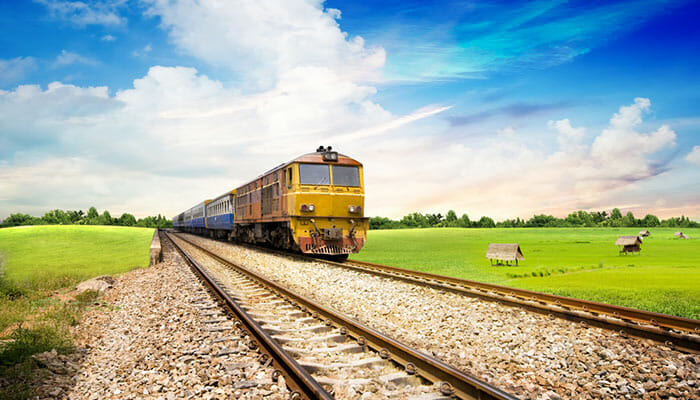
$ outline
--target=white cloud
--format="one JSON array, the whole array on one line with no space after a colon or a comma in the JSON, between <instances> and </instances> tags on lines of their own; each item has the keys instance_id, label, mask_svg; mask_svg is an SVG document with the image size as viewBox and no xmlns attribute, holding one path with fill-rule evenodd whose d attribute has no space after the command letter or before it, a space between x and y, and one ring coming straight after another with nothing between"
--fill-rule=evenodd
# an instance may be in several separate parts
<instances>
[{"instance_id":1,"label":"white cloud","mask_svg":"<svg viewBox=\"0 0 700 400\"><path fill-rule=\"evenodd\" d=\"M557 130L559 134L557 140L562 151L569 152L576 152L584 150L586 148L582 144L582 140L586 129L582 127L577 128L573 128L570 123L569 119L558 120L557 122L549 120L548 125L551 129Z\"/></svg>"},{"instance_id":2,"label":"white cloud","mask_svg":"<svg viewBox=\"0 0 700 400\"><path fill-rule=\"evenodd\" d=\"M514 126L510 125L502 129L496 131L499 136L512 138L513 137L514 137L516 131Z\"/></svg>"},{"instance_id":3,"label":"white cloud","mask_svg":"<svg viewBox=\"0 0 700 400\"><path fill-rule=\"evenodd\" d=\"M700 166L700 146L694 146L690 153L689 152L685 158L685 160L692 164L699 166Z\"/></svg>"},{"instance_id":4,"label":"white cloud","mask_svg":"<svg viewBox=\"0 0 700 400\"><path fill-rule=\"evenodd\" d=\"M319 0L290 0L283 3L273 0L243 0L227 6L217 0L204 0L196 2L184 0L148 0L150 14L161 18L162 24L169 32L176 45L186 52L215 65L231 68L239 73L246 79L253 79L264 87L274 86L276 79L292 70L310 66L330 69L337 74L353 81L378 79L379 70L385 63L385 51L380 48L367 48L362 38L358 36L350 38L346 33L341 31L336 19L340 16L336 9L323 9Z\"/></svg>"},{"instance_id":5,"label":"white cloud","mask_svg":"<svg viewBox=\"0 0 700 400\"><path fill-rule=\"evenodd\" d=\"M108 34L103 36L102 35L101 40L104 41L108 42L112 42L116 41L116 37L110 34Z\"/></svg>"},{"instance_id":6,"label":"white cloud","mask_svg":"<svg viewBox=\"0 0 700 400\"><path fill-rule=\"evenodd\" d=\"M53 17L63 19L79 26L92 25L114 26L126 24L126 18L119 15L118 8L126 2L125 0L101 1L88 2L76 1L48 0L34 0L37 2L46 6L50 13Z\"/></svg>"},{"instance_id":7,"label":"white cloud","mask_svg":"<svg viewBox=\"0 0 700 400\"><path fill-rule=\"evenodd\" d=\"M211 64L232 68L245 80L256 79L257 85L229 85L200 74L194 68L153 66L146 75L133 81L133 87L110 95L108 87L80 87L53 82L46 89L30 84L0 93L0 119L4 124L0 144L0 216L12 212L35 212L55 208L85 208L93 204L117 214L127 211L142 215L163 212L172 215L202 199L228 190L269 168L323 144L359 159L366 166L367 208L370 214L396 217L411 211L444 211L449 208L498 218L530 214L538 210L567 209L617 203L619 194L661 173L650 158L674 142L675 134L666 125L650 133L638 132L643 114L651 108L645 98L621 109L587 147L583 128L574 128L567 119L548 124L558 132L559 148L549 153L543 145L525 141L526 133L511 136L485 135L474 138L439 124L413 124L450 108L433 105L401 115L394 115L372 99L377 90L368 82L380 76L385 51L365 46L361 37L350 38L339 29L337 11L323 10L320 1L243 1L238 4L217 1L151 0L148 13L159 16L180 49ZM672 195L668 196L669 207L677 206ZM627 199L625 204L638 204L637 200Z\"/></svg>"},{"instance_id":8,"label":"white cloud","mask_svg":"<svg viewBox=\"0 0 700 400\"><path fill-rule=\"evenodd\" d=\"M0 59L0 86L3 86L15 83L24 78L33 70L37 67L35 59L31 57L19 57L11 59Z\"/></svg>"},{"instance_id":9,"label":"white cloud","mask_svg":"<svg viewBox=\"0 0 700 400\"><path fill-rule=\"evenodd\" d=\"M70 65L79 64L94 66L99 64L99 61L96 60L89 57L83 56L77 53L66 51L64 48L53 63L52 66L54 68L58 68Z\"/></svg>"}]
</instances>

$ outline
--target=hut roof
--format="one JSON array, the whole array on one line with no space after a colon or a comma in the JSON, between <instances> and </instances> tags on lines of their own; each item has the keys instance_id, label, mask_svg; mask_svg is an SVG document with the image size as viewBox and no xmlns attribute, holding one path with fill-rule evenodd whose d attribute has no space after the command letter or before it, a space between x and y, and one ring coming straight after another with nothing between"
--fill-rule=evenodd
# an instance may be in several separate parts
<instances>
[{"instance_id":1,"label":"hut roof","mask_svg":"<svg viewBox=\"0 0 700 400\"><path fill-rule=\"evenodd\" d=\"M617 239L616 244L618 246L624 246L631 245L640 244L642 243L641 239L637 236L621 236Z\"/></svg>"},{"instance_id":2,"label":"hut roof","mask_svg":"<svg viewBox=\"0 0 700 400\"><path fill-rule=\"evenodd\" d=\"M649 236L650 234L651 233L647 230L643 230L639 232L639 235L642 236Z\"/></svg>"},{"instance_id":3,"label":"hut roof","mask_svg":"<svg viewBox=\"0 0 700 400\"><path fill-rule=\"evenodd\" d=\"M490 259L494 259L507 261L518 260L524 260L523 254L518 244L506 244L490 243L487 250L486 254L486 258Z\"/></svg>"}]
</instances>

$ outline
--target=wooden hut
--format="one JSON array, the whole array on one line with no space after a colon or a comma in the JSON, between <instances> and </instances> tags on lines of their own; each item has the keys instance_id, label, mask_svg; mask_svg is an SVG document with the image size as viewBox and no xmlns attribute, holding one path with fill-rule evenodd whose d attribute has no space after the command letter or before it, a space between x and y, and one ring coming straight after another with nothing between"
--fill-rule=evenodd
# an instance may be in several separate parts
<instances>
[{"instance_id":1,"label":"wooden hut","mask_svg":"<svg viewBox=\"0 0 700 400\"><path fill-rule=\"evenodd\" d=\"M638 236L621 236L616 240L616 245L619 246L619 254L625 253L625 254L637 252L640 253L641 249L642 239Z\"/></svg>"},{"instance_id":2,"label":"wooden hut","mask_svg":"<svg viewBox=\"0 0 700 400\"><path fill-rule=\"evenodd\" d=\"M642 237L646 237L650 236L650 232L647 230L643 230L639 232L639 236Z\"/></svg>"},{"instance_id":3,"label":"wooden hut","mask_svg":"<svg viewBox=\"0 0 700 400\"><path fill-rule=\"evenodd\" d=\"M518 244L506 244L490 243L485 256L490 260L492 267L494 264L494 260L496 260L496 265L511 265L511 261L515 261L515 265L518 265L518 260L525 260L522 252Z\"/></svg>"}]
</instances>

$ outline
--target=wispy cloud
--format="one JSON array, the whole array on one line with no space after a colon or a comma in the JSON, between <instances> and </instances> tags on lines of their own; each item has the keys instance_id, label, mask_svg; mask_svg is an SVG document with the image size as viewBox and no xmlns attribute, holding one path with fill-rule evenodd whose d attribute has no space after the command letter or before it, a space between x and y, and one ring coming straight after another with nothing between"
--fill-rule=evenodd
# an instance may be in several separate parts
<instances>
[{"instance_id":1,"label":"wispy cloud","mask_svg":"<svg viewBox=\"0 0 700 400\"><path fill-rule=\"evenodd\" d=\"M394 130L405 125L446 111L452 108L452 106L443 106L439 107L433 106L427 106L429 107L424 107L411 113L377 125L363 128L354 132L331 137L328 140L336 142L344 142L350 140L382 135L383 134Z\"/></svg>"},{"instance_id":2,"label":"wispy cloud","mask_svg":"<svg viewBox=\"0 0 700 400\"><path fill-rule=\"evenodd\" d=\"M37 68L36 60L32 57L19 57L11 59L0 59L0 86L10 85L15 83L26 77L29 73Z\"/></svg>"},{"instance_id":3,"label":"wispy cloud","mask_svg":"<svg viewBox=\"0 0 700 400\"><path fill-rule=\"evenodd\" d=\"M80 55L80 54L64 50L63 49L51 66L54 68L64 67L69 65L80 64L86 65L93 66L99 65L99 61L92 58Z\"/></svg>"},{"instance_id":4,"label":"wispy cloud","mask_svg":"<svg viewBox=\"0 0 700 400\"><path fill-rule=\"evenodd\" d=\"M66 20L78 26L93 25L115 26L127 24L126 18L119 15L118 9L126 3L126 0L117 0L95 1L89 3L80 1L46 0L33 0L46 6L50 14L55 18Z\"/></svg>"},{"instance_id":5,"label":"wispy cloud","mask_svg":"<svg viewBox=\"0 0 700 400\"><path fill-rule=\"evenodd\" d=\"M101 40L104 41L108 42L112 42L116 41L116 37L110 34L107 34L103 36L102 35Z\"/></svg>"},{"instance_id":6,"label":"wispy cloud","mask_svg":"<svg viewBox=\"0 0 700 400\"><path fill-rule=\"evenodd\" d=\"M700 166L700 146L694 146L690 153L689 152L685 158L686 161L697 166Z\"/></svg>"},{"instance_id":7,"label":"wispy cloud","mask_svg":"<svg viewBox=\"0 0 700 400\"><path fill-rule=\"evenodd\" d=\"M402 5L398 11L386 15L403 15L396 23L396 17L386 21L374 16L374 24L366 29L377 29L373 33L392 55L387 66L387 77L391 80L432 80L480 78L493 72L508 70L541 69L565 63L596 48L617 37L633 30L653 16L668 11L669 7L679 6L684 2L652 1L627 2L623 1L591 2L537 0L509 2L474 2L467 7L461 2L449 2L415 4L410 13L399 13L409 7Z\"/></svg>"},{"instance_id":8,"label":"wispy cloud","mask_svg":"<svg viewBox=\"0 0 700 400\"><path fill-rule=\"evenodd\" d=\"M557 103L516 103L495 108L475 113L464 115L449 116L447 118L452 126L462 126L477 123L493 117L504 115L515 118L520 118L548 111L562 109L570 107L572 103L566 102L559 102Z\"/></svg>"}]
</instances>

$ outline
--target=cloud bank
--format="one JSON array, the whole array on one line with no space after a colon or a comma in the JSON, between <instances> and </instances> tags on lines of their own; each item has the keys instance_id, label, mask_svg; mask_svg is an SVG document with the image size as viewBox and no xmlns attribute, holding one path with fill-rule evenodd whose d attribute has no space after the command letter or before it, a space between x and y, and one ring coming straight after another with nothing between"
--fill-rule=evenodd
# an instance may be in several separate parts
<instances>
[{"instance_id":1,"label":"cloud bank","mask_svg":"<svg viewBox=\"0 0 700 400\"><path fill-rule=\"evenodd\" d=\"M188 66L153 66L128 89L115 92L104 86L82 87L56 82L47 86L23 85L0 93L0 120L3 124L0 140L0 218L11 212L41 213L51 208L107 208L114 214L129 211L141 216L161 212L171 216L197 202L227 191L279 163L327 144L365 163L368 214L396 217L412 211L444 211L449 208L472 214L508 217L546 210L553 212L621 203L630 191L664 173L666 165L655 160L657 155L674 146L675 134L667 125L648 132L642 129L642 117L651 109L651 100L639 98L615 112L606 128L593 136L567 119L542 124L549 142L558 144L556 148L520 140L521 133L511 126L496 134L472 139L457 135L465 122L454 124L433 117L449 109L450 105L432 104L399 116L387 110L374 99L385 60L384 49L367 45L361 37L350 37L339 28L337 10L325 9L319 1L241 1L236 4L211 0L146 0L147 14L158 17L179 50L214 66L232 70L232 82L217 81ZM529 115L547 107L515 105L488 114Z\"/></svg>"}]
</instances>

